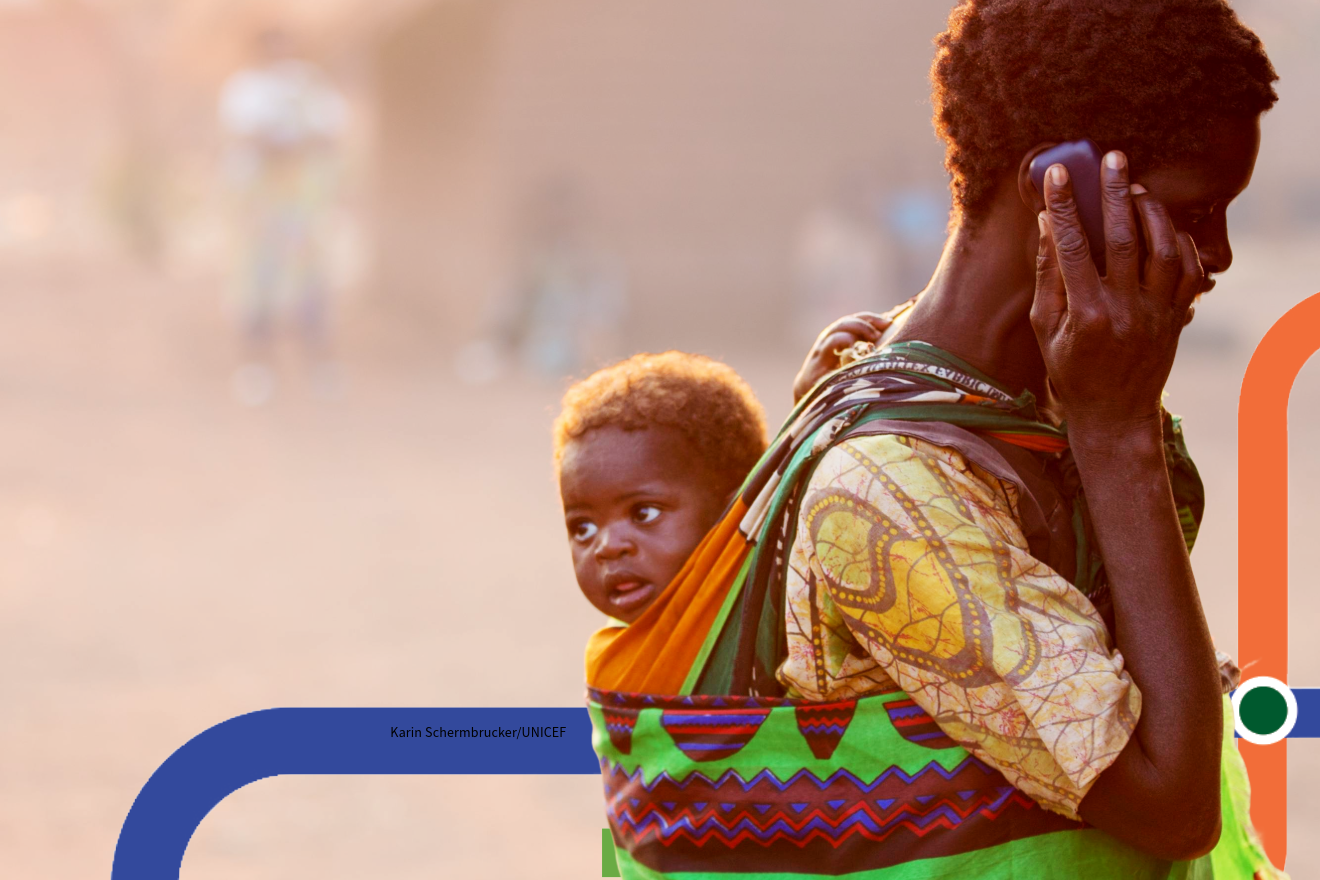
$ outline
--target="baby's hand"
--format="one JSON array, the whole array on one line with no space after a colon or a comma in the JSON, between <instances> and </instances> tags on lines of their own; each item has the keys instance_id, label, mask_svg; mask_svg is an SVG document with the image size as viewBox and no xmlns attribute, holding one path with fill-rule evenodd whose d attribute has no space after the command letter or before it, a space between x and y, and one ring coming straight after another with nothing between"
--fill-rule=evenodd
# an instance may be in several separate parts
<instances>
[{"instance_id":1,"label":"baby's hand","mask_svg":"<svg viewBox=\"0 0 1320 880\"><path fill-rule=\"evenodd\" d=\"M1221 689L1224 694L1229 694L1238 687L1241 682L1241 671L1231 656L1222 651L1216 650L1216 657L1221 679Z\"/></svg>"},{"instance_id":2,"label":"baby's hand","mask_svg":"<svg viewBox=\"0 0 1320 880\"><path fill-rule=\"evenodd\" d=\"M818 337L796 377L793 388L794 402L800 401L823 377L841 366L840 352L850 349L858 342L877 343L883 334L892 324L891 317L869 312L860 312L838 320L825 328Z\"/></svg>"}]
</instances>

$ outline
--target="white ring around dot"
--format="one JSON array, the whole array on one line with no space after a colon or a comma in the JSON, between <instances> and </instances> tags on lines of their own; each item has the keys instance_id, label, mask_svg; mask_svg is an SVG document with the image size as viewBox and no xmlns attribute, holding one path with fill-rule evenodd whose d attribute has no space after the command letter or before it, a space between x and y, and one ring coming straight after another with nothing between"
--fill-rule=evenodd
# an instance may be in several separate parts
<instances>
[{"instance_id":1,"label":"white ring around dot","mask_svg":"<svg viewBox=\"0 0 1320 880\"><path fill-rule=\"evenodd\" d=\"M1289 735L1295 726L1298 715L1298 706L1295 695L1287 685L1277 679L1267 676L1256 676L1241 683L1232 696L1235 728L1239 736L1246 741L1259 745L1271 745L1281 741ZM1268 687L1282 695L1287 705L1287 715L1283 725L1279 730L1271 734L1258 734L1248 729L1242 722L1240 712L1240 703L1246 694L1258 687Z\"/></svg>"}]
</instances>

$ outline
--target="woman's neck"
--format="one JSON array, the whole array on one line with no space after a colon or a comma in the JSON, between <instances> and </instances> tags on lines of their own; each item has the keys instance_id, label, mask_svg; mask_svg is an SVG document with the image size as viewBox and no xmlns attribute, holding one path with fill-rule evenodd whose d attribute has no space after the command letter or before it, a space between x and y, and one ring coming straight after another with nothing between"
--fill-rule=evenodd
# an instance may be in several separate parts
<instances>
[{"instance_id":1,"label":"woman's neck","mask_svg":"<svg viewBox=\"0 0 1320 880\"><path fill-rule=\"evenodd\" d=\"M931 281L893 341L922 340L958 356L1010 389L1028 388L1043 402L1046 398L1046 371L1029 318L1035 287L1033 252L1037 244L1034 219L1018 206L1008 206L993 212L971 232L960 226L952 232Z\"/></svg>"}]
</instances>

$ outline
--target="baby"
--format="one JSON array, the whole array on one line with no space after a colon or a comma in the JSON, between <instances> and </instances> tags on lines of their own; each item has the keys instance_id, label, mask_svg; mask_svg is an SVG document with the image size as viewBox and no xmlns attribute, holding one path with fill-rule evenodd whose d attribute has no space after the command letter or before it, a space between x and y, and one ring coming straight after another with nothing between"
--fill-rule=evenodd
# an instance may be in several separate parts
<instances>
[{"instance_id":1,"label":"baby","mask_svg":"<svg viewBox=\"0 0 1320 880\"><path fill-rule=\"evenodd\" d=\"M576 576L582 593L601 612L624 623L634 622L666 587L720 515L766 448L764 411L748 386L730 367L698 355L670 352L638 355L596 373L568 390L554 432L559 484Z\"/></svg>"},{"instance_id":2,"label":"baby","mask_svg":"<svg viewBox=\"0 0 1320 880\"><path fill-rule=\"evenodd\" d=\"M554 427L555 462L576 577L583 594L599 611L626 624L638 619L677 574L705 535L716 523L767 446L764 411L748 385L726 365L698 355L670 352L638 355L601 370L568 389ZM822 333L795 381L795 398L839 365L839 353L859 342L876 342L890 321L865 312L839 320Z\"/></svg>"}]
</instances>

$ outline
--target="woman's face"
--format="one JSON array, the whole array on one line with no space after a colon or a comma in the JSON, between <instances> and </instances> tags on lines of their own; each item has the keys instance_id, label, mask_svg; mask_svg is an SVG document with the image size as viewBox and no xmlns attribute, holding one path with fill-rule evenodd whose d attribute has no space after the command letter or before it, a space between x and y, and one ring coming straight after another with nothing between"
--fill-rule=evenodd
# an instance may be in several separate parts
<instances>
[{"instance_id":1,"label":"woman's face","mask_svg":"<svg viewBox=\"0 0 1320 880\"><path fill-rule=\"evenodd\" d=\"M1213 130L1202 157L1164 166L1138 175L1136 180L1167 208L1176 229L1191 235L1207 275L1206 292L1214 286L1213 275L1226 271L1233 260L1225 217L1228 206L1249 184L1254 168L1260 141L1259 116L1249 119L1225 120Z\"/></svg>"}]
</instances>

